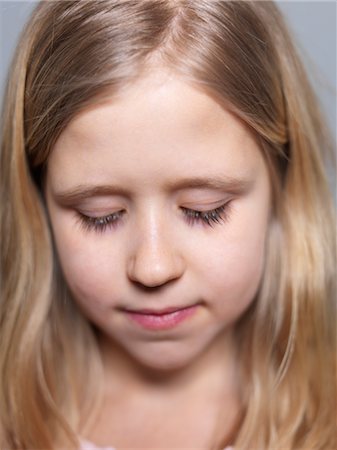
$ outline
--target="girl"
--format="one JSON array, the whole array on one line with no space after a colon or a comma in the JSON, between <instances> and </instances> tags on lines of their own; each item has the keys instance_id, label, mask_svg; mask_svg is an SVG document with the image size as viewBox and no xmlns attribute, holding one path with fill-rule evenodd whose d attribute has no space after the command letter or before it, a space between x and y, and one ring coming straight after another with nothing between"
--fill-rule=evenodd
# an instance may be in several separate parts
<instances>
[{"instance_id":1,"label":"girl","mask_svg":"<svg viewBox=\"0 0 337 450\"><path fill-rule=\"evenodd\" d=\"M335 424L336 410L334 273L335 269L334 210L324 167L333 160L329 137L310 86L280 14L273 2L188 0L41 1L21 37L8 85L2 124L1 171L1 264L0 365L1 369L0 432L2 449L87 449L96 447L223 449L231 445L238 450L331 450L336 448Z\"/></svg>"}]
</instances>

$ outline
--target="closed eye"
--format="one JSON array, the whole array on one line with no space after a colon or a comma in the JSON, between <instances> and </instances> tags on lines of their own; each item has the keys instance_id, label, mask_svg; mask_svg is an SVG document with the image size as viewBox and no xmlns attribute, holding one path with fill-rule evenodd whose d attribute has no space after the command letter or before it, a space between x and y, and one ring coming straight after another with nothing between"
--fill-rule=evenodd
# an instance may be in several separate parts
<instances>
[{"instance_id":1,"label":"closed eye","mask_svg":"<svg viewBox=\"0 0 337 450\"><path fill-rule=\"evenodd\" d=\"M78 217L77 218L80 225L85 231L93 230L99 232L104 232L108 228L113 228L117 226L120 222L125 211L123 210L104 216L100 217L93 217L82 214L84 213L77 212Z\"/></svg>"},{"instance_id":2,"label":"closed eye","mask_svg":"<svg viewBox=\"0 0 337 450\"><path fill-rule=\"evenodd\" d=\"M210 210L206 211L198 211L186 208L182 208L185 215L189 224L192 224L196 222L200 221L212 227L214 224L218 224L227 221L229 218L231 206L229 201L227 203L215 209Z\"/></svg>"},{"instance_id":3,"label":"closed eye","mask_svg":"<svg viewBox=\"0 0 337 450\"><path fill-rule=\"evenodd\" d=\"M226 222L229 218L231 210L231 206L230 202L228 202L215 209L204 211L195 210L183 207L181 209L189 225L192 225L197 222L213 227L214 225ZM82 228L87 231L93 230L97 232L103 232L108 228L114 228L120 224L124 216L125 210L121 210L105 216L97 217L93 217L82 214L84 213L77 212L78 220Z\"/></svg>"}]
</instances>

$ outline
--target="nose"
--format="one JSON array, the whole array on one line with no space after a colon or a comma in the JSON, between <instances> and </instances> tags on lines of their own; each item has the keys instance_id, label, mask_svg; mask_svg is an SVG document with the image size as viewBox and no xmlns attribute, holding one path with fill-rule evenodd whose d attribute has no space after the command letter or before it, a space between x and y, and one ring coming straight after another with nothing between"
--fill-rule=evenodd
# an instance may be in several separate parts
<instances>
[{"instance_id":1,"label":"nose","mask_svg":"<svg viewBox=\"0 0 337 450\"><path fill-rule=\"evenodd\" d=\"M157 223L152 223L145 226L134 235L132 239L132 249L128 259L127 268L127 275L130 280L146 287L158 287L171 281L179 279L183 274L185 270L185 266L184 261L173 242L163 228L159 227Z\"/></svg>"}]
</instances>

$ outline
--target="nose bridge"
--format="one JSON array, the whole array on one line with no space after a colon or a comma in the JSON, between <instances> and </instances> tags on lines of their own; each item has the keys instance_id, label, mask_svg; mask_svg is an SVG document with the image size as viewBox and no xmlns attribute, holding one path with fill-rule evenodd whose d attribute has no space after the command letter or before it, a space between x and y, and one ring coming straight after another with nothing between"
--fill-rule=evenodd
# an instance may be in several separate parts
<instances>
[{"instance_id":1,"label":"nose bridge","mask_svg":"<svg viewBox=\"0 0 337 450\"><path fill-rule=\"evenodd\" d=\"M162 207L155 205L145 207L139 212L139 216L134 224L132 228L130 240L131 248L127 269L129 278L133 281L140 283L149 287L159 286L179 277L183 272L183 262L176 248L170 227L170 224L166 222Z\"/></svg>"}]
</instances>

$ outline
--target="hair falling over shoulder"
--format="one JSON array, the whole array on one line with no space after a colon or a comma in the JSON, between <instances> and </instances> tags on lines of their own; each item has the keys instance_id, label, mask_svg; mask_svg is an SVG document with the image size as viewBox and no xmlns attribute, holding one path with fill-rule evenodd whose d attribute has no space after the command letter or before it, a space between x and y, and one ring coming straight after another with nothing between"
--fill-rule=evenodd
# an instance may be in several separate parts
<instances>
[{"instance_id":1,"label":"hair falling over shoulder","mask_svg":"<svg viewBox=\"0 0 337 450\"><path fill-rule=\"evenodd\" d=\"M217 441L213 446L218 450L231 443L238 450L336 450L336 319L335 290L336 246L334 233L335 211L326 171L334 161L333 147L311 87L280 13L273 2L206 0L110 0L81 1L40 1L22 34L10 72L2 115L0 195L1 212L0 395L0 447L5 450L78 448L78 437L90 424L100 403L99 380L103 373L94 331L72 301L58 264L43 197L43 177L49 154L59 134L79 111L106 95L112 95L157 65L163 67L210 94L246 123L256 135L268 164L273 187L273 211L268 238L265 273L256 300L236 326L242 390L242 413L231 442ZM86 376L85 387L82 382L83 372Z\"/></svg>"}]
</instances>

